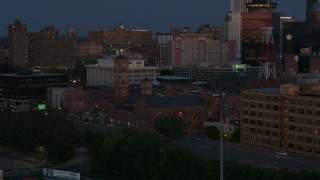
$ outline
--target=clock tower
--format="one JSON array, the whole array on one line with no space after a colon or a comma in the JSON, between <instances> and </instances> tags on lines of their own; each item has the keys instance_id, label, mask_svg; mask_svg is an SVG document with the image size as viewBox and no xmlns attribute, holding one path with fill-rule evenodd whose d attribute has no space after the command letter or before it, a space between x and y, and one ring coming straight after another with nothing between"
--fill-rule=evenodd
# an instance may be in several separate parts
<instances>
[{"instance_id":1,"label":"clock tower","mask_svg":"<svg viewBox=\"0 0 320 180\"><path fill-rule=\"evenodd\" d=\"M115 58L114 61L114 93L115 103L117 104L121 104L128 100L129 94L129 84L128 75L129 69L128 71L129 65L129 59L121 54Z\"/></svg>"}]
</instances>

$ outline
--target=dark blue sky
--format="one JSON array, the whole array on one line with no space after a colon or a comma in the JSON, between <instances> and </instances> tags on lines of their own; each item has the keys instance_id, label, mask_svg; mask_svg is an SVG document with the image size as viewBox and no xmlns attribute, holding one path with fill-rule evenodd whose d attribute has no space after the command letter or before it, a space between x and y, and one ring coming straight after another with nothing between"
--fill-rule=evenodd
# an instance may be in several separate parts
<instances>
[{"instance_id":1,"label":"dark blue sky","mask_svg":"<svg viewBox=\"0 0 320 180\"><path fill-rule=\"evenodd\" d=\"M71 26L77 31L80 36L86 36L88 30L94 30L101 27L112 29L121 22L129 29L136 27L152 30L154 33L159 32L169 32L172 27L182 28L188 25L193 31L197 29L200 24L209 24L212 26L221 26L224 18L229 9L229 0L186 0L182 1L168 0L157 1L147 0L116 0L112 1L104 0L2 0L0 8L0 36L7 36L7 25L13 22L16 17L28 25L29 32L37 32L45 26L53 25L58 29L59 34L66 33ZM273 0L278 4L277 12L284 12L295 16L298 21L304 21L305 7L305 0Z\"/></svg>"}]
</instances>

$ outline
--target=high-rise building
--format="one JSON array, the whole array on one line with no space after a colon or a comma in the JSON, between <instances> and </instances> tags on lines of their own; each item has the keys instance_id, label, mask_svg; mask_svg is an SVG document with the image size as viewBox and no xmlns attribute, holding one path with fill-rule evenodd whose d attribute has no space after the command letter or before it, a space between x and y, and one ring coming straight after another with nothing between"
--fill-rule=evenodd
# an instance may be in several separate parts
<instances>
[{"instance_id":1,"label":"high-rise building","mask_svg":"<svg viewBox=\"0 0 320 180\"><path fill-rule=\"evenodd\" d=\"M47 69L48 68L72 68L76 63L76 33L72 27L68 33L67 32L67 36L59 37L58 32L54 26L46 26L39 32L33 33L29 33L29 47L30 67L33 68Z\"/></svg>"},{"instance_id":2,"label":"high-rise building","mask_svg":"<svg viewBox=\"0 0 320 180\"><path fill-rule=\"evenodd\" d=\"M317 13L317 12L314 10L319 9L319 5L317 5L319 2L319 0L306 0L306 22L313 22L317 19L315 17Z\"/></svg>"},{"instance_id":3,"label":"high-rise building","mask_svg":"<svg viewBox=\"0 0 320 180\"><path fill-rule=\"evenodd\" d=\"M230 11L227 15L225 19L223 30L224 34L224 40L228 41L229 40L234 40L236 44L236 55L237 59L240 59L241 57L241 13L236 11Z\"/></svg>"},{"instance_id":4,"label":"high-rise building","mask_svg":"<svg viewBox=\"0 0 320 180\"><path fill-rule=\"evenodd\" d=\"M230 11L234 11L242 13L247 12L248 12L248 9L246 7L246 3L250 3L253 1L251 0L230 0Z\"/></svg>"},{"instance_id":5,"label":"high-rise building","mask_svg":"<svg viewBox=\"0 0 320 180\"><path fill-rule=\"evenodd\" d=\"M280 17L280 13L274 13L273 11L278 5L267 0L254 0L250 3L246 3L249 12L245 13L242 13L241 18L241 63L255 66L259 66L261 63L266 61L266 57L271 58L275 58L272 56L276 53L271 53L279 51ZM264 35L268 35L269 39L272 43L272 49L269 41L268 47L264 47L264 41L266 40ZM265 29L272 29L272 31L266 34L265 33ZM265 49L269 50L266 54Z\"/></svg>"},{"instance_id":6,"label":"high-rise building","mask_svg":"<svg viewBox=\"0 0 320 180\"><path fill-rule=\"evenodd\" d=\"M11 64L15 66L18 66L24 69L28 69L29 65L28 50L28 44L29 42L27 29L27 25L22 23L19 19L16 19L14 24L10 24L9 23L8 28L9 48L8 46L9 52L9 59Z\"/></svg>"},{"instance_id":7,"label":"high-rise building","mask_svg":"<svg viewBox=\"0 0 320 180\"><path fill-rule=\"evenodd\" d=\"M212 40L212 34L195 34L187 33L185 34L181 34L175 37L175 39L169 43L168 48L168 65L177 66L196 66L201 67L214 66L218 66L228 64L228 61L235 61L235 41L228 41Z\"/></svg>"}]
</instances>

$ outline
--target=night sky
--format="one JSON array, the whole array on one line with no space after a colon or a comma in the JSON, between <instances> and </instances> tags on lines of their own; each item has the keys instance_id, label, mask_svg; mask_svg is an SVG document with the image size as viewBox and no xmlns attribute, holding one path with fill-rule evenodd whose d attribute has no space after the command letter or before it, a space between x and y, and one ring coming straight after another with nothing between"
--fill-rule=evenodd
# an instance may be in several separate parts
<instances>
[{"instance_id":1,"label":"night sky","mask_svg":"<svg viewBox=\"0 0 320 180\"><path fill-rule=\"evenodd\" d=\"M28 32L39 32L45 26L54 25L60 34L65 33L72 27L77 31L79 36L87 36L87 31L102 28L112 29L122 22L128 30L137 27L141 29L150 29L153 33L160 32L165 33L170 31L172 27L182 28L188 26L194 31L198 28L200 24L208 24L211 26L221 26L224 18L229 9L229 0L187 0L183 1L167 0L158 1L146 0L116 0L112 1L104 0L2 0L0 8L0 36L7 36L7 25L12 22L17 18L28 25ZM305 0L273 0L279 4L275 12L283 12L295 16L298 21L304 21L305 17Z\"/></svg>"}]
</instances>

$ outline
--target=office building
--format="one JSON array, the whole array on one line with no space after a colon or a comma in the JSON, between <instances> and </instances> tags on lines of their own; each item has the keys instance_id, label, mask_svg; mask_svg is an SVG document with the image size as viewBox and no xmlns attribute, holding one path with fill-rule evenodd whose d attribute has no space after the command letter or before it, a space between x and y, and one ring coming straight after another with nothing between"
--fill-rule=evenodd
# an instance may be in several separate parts
<instances>
[{"instance_id":1,"label":"office building","mask_svg":"<svg viewBox=\"0 0 320 180\"><path fill-rule=\"evenodd\" d=\"M68 84L68 75L64 74L39 73L29 71L24 71L26 72L21 72L17 74L0 74L0 87L1 91L0 96L0 103L1 108L5 108L10 107L18 111L27 111L37 107L37 105L42 103L45 104L47 93L47 87L66 87Z\"/></svg>"},{"instance_id":2,"label":"office building","mask_svg":"<svg viewBox=\"0 0 320 180\"><path fill-rule=\"evenodd\" d=\"M241 64L248 64L252 66L260 66L260 63L266 62L266 59L270 59L274 60L274 57L279 50L280 23L280 14L271 12L276 8L277 4L275 3L269 2L269 4L267 0L254 0L250 3L247 3L246 6L249 11L241 14ZM268 36L268 40L263 38L264 36ZM271 28L273 30L270 32L267 30ZM268 49L268 52L264 51Z\"/></svg>"},{"instance_id":3,"label":"office building","mask_svg":"<svg viewBox=\"0 0 320 180\"><path fill-rule=\"evenodd\" d=\"M283 42L284 40L283 47L283 52L289 54L293 54L298 55L303 54L307 54L311 56L318 55L320 50L320 23L314 22L287 22L283 23ZM286 59L285 62L286 64Z\"/></svg>"},{"instance_id":4,"label":"office building","mask_svg":"<svg viewBox=\"0 0 320 180\"><path fill-rule=\"evenodd\" d=\"M237 60L241 58L241 13L236 11L230 11L225 18L223 29L224 35L224 40L227 41L231 40L235 41L236 45L236 58Z\"/></svg>"},{"instance_id":5,"label":"office building","mask_svg":"<svg viewBox=\"0 0 320 180\"><path fill-rule=\"evenodd\" d=\"M319 118L320 114L320 99L319 92L320 88L319 81L315 84L303 82L299 85L281 85L280 88L262 89L257 89L247 90L242 92L241 107L241 143L265 147L273 149L276 151L292 152L316 157L320 157L320 122Z\"/></svg>"}]
</instances>

